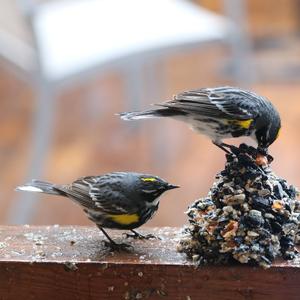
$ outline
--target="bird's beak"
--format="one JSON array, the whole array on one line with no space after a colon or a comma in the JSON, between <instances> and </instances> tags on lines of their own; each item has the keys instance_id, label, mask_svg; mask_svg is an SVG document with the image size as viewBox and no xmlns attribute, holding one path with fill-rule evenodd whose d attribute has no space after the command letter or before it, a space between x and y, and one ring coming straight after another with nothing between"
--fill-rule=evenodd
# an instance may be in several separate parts
<instances>
[{"instance_id":1,"label":"bird's beak","mask_svg":"<svg viewBox=\"0 0 300 300\"><path fill-rule=\"evenodd\" d=\"M180 186L169 184L168 183L167 190L176 189L174 188L179 188Z\"/></svg>"}]
</instances>

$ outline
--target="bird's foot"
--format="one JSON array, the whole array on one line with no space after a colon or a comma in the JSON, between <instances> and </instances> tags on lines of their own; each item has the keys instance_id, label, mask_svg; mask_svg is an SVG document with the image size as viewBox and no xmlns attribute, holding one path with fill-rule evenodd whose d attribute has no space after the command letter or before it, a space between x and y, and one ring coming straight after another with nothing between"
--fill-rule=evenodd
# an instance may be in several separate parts
<instances>
[{"instance_id":1,"label":"bird's foot","mask_svg":"<svg viewBox=\"0 0 300 300\"><path fill-rule=\"evenodd\" d=\"M123 243L119 244L113 241L103 228L99 225L96 226L102 231L102 232L106 237L109 240L107 241L103 240L104 245L112 251L121 252L121 251L128 252L133 249L133 246L129 245L130 244Z\"/></svg>"},{"instance_id":2,"label":"bird's foot","mask_svg":"<svg viewBox=\"0 0 300 300\"><path fill-rule=\"evenodd\" d=\"M131 252L133 250L133 246L129 244L124 243L120 243L120 244L114 242L108 241L103 241L105 247L109 248L111 252Z\"/></svg>"},{"instance_id":3,"label":"bird's foot","mask_svg":"<svg viewBox=\"0 0 300 300\"><path fill-rule=\"evenodd\" d=\"M152 234L148 234L144 235L137 232L133 230L131 230L132 234L128 233L124 233L125 237L128 238L139 239L143 240L150 239L160 239L160 238Z\"/></svg>"}]
</instances>

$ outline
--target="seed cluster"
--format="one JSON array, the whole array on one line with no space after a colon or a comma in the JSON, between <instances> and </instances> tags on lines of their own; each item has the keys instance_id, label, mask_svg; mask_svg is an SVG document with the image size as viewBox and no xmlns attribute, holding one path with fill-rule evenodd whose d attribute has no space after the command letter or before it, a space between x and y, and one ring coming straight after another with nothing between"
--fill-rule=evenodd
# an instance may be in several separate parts
<instances>
[{"instance_id":1,"label":"seed cluster","mask_svg":"<svg viewBox=\"0 0 300 300\"><path fill-rule=\"evenodd\" d=\"M200 264L215 263L227 263L235 260L241 263L257 264L265 268L270 266L275 257L281 256L285 259L293 259L297 253L295 246L300 240L300 201L295 198L299 195L294 186L288 186L286 180L277 177L268 166L272 159L270 156L264 157L257 154L257 150L253 147L242 144L237 148L231 148L231 153L226 155L227 162L224 170L216 176L216 180L209 192L207 197L196 200L188 210L187 214L189 218L190 225L185 230L184 236L179 245L179 251L184 252L191 258Z\"/></svg>"}]
</instances>

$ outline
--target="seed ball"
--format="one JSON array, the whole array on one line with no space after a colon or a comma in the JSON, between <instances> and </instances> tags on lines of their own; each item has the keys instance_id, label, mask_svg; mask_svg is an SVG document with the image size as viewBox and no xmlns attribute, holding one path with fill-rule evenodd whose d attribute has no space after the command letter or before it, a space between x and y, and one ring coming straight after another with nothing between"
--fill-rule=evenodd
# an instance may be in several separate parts
<instances>
[{"instance_id":1,"label":"seed ball","mask_svg":"<svg viewBox=\"0 0 300 300\"><path fill-rule=\"evenodd\" d=\"M260 227L264 224L264 220L260 211L252 209L252 210L249 211L248 215L245 216L245 222L248 226L253 227Z\"/></svg>"}]
</instances>

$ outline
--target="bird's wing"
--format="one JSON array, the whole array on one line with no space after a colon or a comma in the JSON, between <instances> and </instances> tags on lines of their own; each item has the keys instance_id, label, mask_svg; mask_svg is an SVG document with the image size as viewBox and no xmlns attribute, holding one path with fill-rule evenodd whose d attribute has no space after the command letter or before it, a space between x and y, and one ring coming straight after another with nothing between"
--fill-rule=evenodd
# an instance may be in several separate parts
<instances>
[{"instance_id":1,"label":"bird's wing","mask_svg":"<svg viewBox=\"0 0 300 300\"><path fill-rule=\"evenodd\" d=\"M189 91L181 93L175 96L173 100L157 105L169 108L177 109L184 112L193 113L207 117L218 118L223 118L241 120L245 120L256 117L258 113L257 108L258 96L252 93L235 88L225 87L219 88L209 88Z\"/></svg>"},{"instance_id":2,"label":"bird's wing","mask_svg":"<svg viewBox=\"0 0 300 300\"><path fill-rule=\"evenodd\" d=\"M115 214L134 213L132 206L129 203L130 199L126 198L126 191L124 190L123 183L119 178L111 179L105 179L101 176L100 180L96 180L92 185L91 183L90 195L93 200L98 208L106 212L106 213L114 215ZM108 180L111 182L108 185Z\"/></svg>"},{"instance_id":3,"label":"bird's wing","mask_svg":"<svg viewBox=\"0 0 300 300\"><path fill-rule=\"evenodd\" d=\"M59 188L62 190L85 208L96 210L102 212L113 215L118 214L130 213L134 213L133 208L129 205L128 200L122 191L122 187L120 187L121 181L116 179L111 179L105 175L101 176L89 176L81 178L75 181L71 184L63 187L65 189Z\"/></svg>"}]
</instances>

